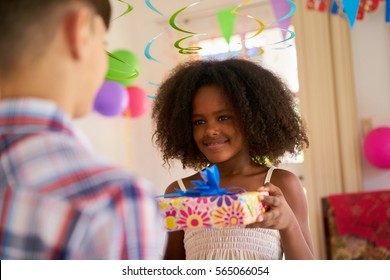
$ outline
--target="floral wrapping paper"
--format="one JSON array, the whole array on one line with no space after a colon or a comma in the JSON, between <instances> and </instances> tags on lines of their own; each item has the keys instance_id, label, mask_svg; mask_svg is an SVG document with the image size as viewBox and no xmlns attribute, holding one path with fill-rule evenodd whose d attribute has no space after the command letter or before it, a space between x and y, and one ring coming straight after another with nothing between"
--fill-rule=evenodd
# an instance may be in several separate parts
<instances>
[{"instance_id":1,"label":"floral wrapping paper","mask_svg":"<svg viewBox=\"0 0 390 280\"><path fill-rule=\"evenodd\" d=\"M182 230L190 228L213 228L236 227L243 227L256 221L257 217L266 211L266 205L260 201L260 197L269 194L264 192L242 192L242 193L222 195L191 197L182 196L170 198L164 197L156 198L164 221L165 228L169 231L173 231Z\"/></svg>"}]
</instances>

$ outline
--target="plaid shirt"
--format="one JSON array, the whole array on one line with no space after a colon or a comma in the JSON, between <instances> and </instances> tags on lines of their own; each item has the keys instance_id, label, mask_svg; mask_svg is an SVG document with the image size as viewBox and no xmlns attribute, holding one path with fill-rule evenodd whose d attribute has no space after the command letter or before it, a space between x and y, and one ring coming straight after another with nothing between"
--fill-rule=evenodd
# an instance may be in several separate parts
<instances>
[{"instance_id":1,"label":"plaid shirt","mask_svg":"<svg viewBox=\"0 0 390 280\"><path fill-rule=\"evenodd\" d=\"M151 187L148 183L132 177L129 173L108 164L90 152L82 143L71 120L51 102L35 99L20 99L22 100L0 101L0 259L160 259L162 252L162 225Z\"/></svg>"}]
</instances>

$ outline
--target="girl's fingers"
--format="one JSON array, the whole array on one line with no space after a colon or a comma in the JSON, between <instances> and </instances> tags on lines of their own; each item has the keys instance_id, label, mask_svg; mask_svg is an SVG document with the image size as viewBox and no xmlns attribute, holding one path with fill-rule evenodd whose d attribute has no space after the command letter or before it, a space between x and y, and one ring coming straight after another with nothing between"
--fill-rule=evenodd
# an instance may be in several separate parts
<instances>
[{"instance_id":1,"label":"girl's fingers","mask_svg":"<svg viewBox=\"0 0 390 280\"><path fill-rule=\"evenodd\" d=\"M262 196L261 199L261 201L267 205L267 206L273 208L271 207L276 207L280 205L280 198L273 196Z\"/></svg>"},{"instance_id":2,"label":"girl's fingers","mask_svg":"<svg viewBox=\"0 0 390 280\"><path fill-rule=\"evenodd\" d=\"M274 223L274 221L271 216L263 214L264 215L259 216L258 222L260 227L267 228L272 228L272 227Z\"/></svg>"},{"instance_id":3,"label":"girl's fingers","mask_svg":"<svg viewBox=\"0 0 390 280\"><path fill-rule=\"evenodd\" d=\"M264 187L269 194L271 196L275 196L282 195L282 191L276 186L271 183L266 183Z\"/></svg>"}]
</instances>

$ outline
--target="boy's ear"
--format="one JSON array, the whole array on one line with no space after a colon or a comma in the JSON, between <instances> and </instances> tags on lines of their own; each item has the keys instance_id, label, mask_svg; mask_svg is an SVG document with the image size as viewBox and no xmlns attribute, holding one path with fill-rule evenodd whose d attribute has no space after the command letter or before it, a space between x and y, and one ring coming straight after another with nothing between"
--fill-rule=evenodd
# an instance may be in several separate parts
<instances>
[{"instance_id":1,"label":"boy's ear","mask_svg":"<svg viewBox=\"0 0 390 280\"><path fill-rule=\"evenodd\" d=\"M92 30L92 14L91 10L86 7L81 8L73 11L66 17L64 25L65 31L65 39L67 43L70 53L73 58L77 60L81 59L88 50L87 49Z\"/></svg>"}]
</instances>

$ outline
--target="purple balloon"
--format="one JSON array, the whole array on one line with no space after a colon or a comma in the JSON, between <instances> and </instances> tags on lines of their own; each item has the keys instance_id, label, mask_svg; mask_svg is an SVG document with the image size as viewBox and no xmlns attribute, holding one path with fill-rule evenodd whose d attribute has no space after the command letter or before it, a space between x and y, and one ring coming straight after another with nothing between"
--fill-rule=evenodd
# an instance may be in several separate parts
<instances>
[{"instance_id":1,"label":"purple balloon","mask_svg":"<svg viewBox=\"0 0 390 280\"><path fill-rule=\"evenodd\" d=\"M379 127L372 130L368 133L364 140L363 148L365 157L373 166L384 169L390 169L390 127Z\"/></svg>"},{"instance_id":2,"label":"purple balloon","mask_svg":"<svg viewBox=\"0 0 390 280\"><path fill-rule=\"evenodd\" d=\"M105 116L109 116L110 117L119 115L127 108L129 101L129 97L126 90L124 86L116 82L110 81L105 81L102 85L97 94L95 98L94 105L94 110L101 114Z\"/></svg>"}]
</instances>

